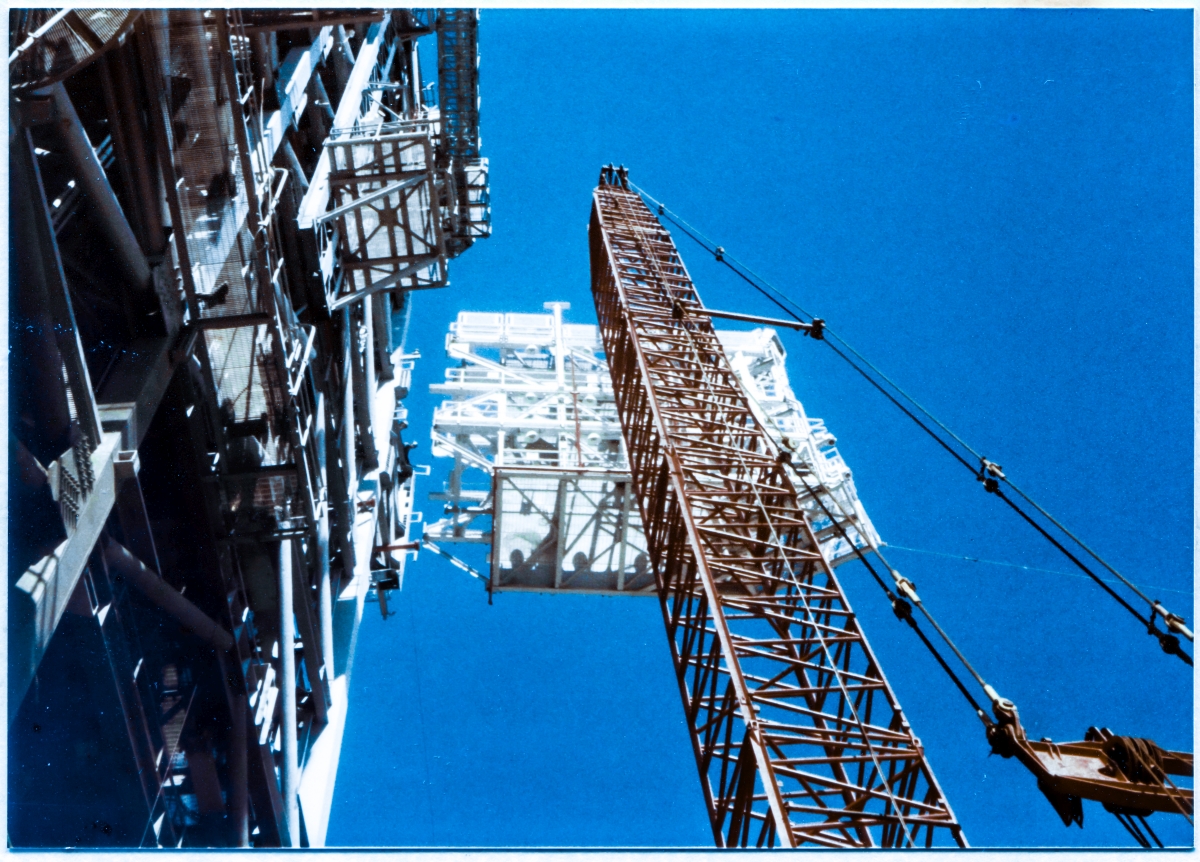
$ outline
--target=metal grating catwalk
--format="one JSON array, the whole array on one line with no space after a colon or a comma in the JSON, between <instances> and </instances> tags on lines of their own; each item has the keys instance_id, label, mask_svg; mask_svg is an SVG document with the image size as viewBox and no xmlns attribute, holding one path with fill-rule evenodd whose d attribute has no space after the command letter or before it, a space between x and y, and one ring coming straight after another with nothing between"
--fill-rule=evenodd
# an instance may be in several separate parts
<instances>
[{"instance_id":1,"label":"metal grating catwalk","mask_svg":"<svg viewBox=\"0 0 1200 862\"><path fill-rule=\"evenodd\" d=\"M715 838L718 846L924 847L966 845L962 832L801 508L779 448L757 421L668 232L629 188L623 171L605 169L594 195L589 233L593 292L672 653Z\"/></svg>"}]
</instances>

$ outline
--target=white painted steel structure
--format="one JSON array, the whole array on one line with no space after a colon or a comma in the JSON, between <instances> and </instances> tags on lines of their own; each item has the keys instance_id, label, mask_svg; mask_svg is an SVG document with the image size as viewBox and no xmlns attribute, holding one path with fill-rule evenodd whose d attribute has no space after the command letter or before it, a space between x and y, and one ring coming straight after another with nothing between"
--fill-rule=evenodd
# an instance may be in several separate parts
<instances>
[{"instance_id":1,"label":"white painted steel structure","mask_svg":"<svg viewBox=\"0 0 1200 862\"><path fill-rule=\"evenodd\" d=\"M539 591L653 594L654 585L614 399L611 379L596 325L565 323L566 302L545 303L548 314L460 312L446 338L447 357L456 363L430 392L448 396L435 410L432 432L432 455L455 459L444 491L429 496L445 504L444 516L424 527L425 544L488 583L489 591ZM855 554L829 516L837 517L847 536L862 549L880 542L859 500L850 472L822 420L809 418L788 383L783 346L774 330L761 328L750 331L719 331L718 336L766 429L792 452L797 487L813 489L801 499L826 554L834 566ZM451 544L489 545L489 572L480 573L442 547Z\"/></svg>"}]
</instances>

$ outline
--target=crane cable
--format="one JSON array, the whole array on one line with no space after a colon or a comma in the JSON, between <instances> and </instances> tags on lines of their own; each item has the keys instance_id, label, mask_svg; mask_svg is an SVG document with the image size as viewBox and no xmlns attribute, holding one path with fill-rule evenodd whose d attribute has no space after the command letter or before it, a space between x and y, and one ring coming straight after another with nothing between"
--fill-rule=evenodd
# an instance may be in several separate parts
<instances>
[{"instance_id":1,"label":"crane cable","mask_svg":"<svg viewBox=\"0 0 1200 862\"><path fill-rule=\"evenodd\" d=\"M899 401L865 370L830 341L825 339L831 349L984 484L985 490L998 496L1011 508L1140 622L1151 636L1156 637L1165 653L1176 655L1190 667L1193 659L1183 651L1177 637L1156 627L1155 618L1160 616L1170 632L1177 632L1193 642L1193 633L1185 626L1183 618L1168 611L1160 601L1150 599L1134 584L1123 576L1010 480L998 465L981 455L846 341L821 321L823 331L837 341L900 394L908 402L980 461L978 470L945 440ZM724 249L706 237L647 192L630 181L630 186L657 207L658 212L690 238L790 317L803 322L789 305L811 320L819 320L748 267L725 253ZM1099 562L1150 606L1151 612L1149 619L1137 610L998 488L1001 481L1049 520L1089 555Z\"/></svg>"},{"instance_id":2,"label":"crane cable","mask_svg":"<svg viewBox=\"0 0 1200 862\"><path fill-rule=\"evenodd\" d=\"M793 475L800 481L859 559L888 598L895 615L914 631L967 701L985 726L991 726L993 722L950 666L913 617L910 603L904 598L899 597L883 580L855 541L851 539L844 525L831 513L818 493L825 487L822 483L813 488L798 470L793 469ZM875 545L867 542L888 570L903 595L914 598L914 602L950 647L972 676L989 695L995 692L982 678L916 596L915 585L900 575L886 560ZM830 494L842 514L846 514L834 497Z\"/></svg>"}]
</instances>

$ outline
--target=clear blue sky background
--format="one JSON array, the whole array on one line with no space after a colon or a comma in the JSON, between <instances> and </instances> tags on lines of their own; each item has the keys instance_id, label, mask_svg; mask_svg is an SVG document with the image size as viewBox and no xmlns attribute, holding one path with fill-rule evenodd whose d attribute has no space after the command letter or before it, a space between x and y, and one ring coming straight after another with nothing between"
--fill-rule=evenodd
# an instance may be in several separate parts
<instances>
[{"instance_id":1,"label":"clear blue sky background","mask_svg":"<svg viewBox=\"0 0 1200 862\"><path fill-rule=\"evenodd\" d=\"M1190 11L484 11L480 28L483 153L490 158L494 235L453 263L451 288L417 297L409 344L423 353L409 406L426 461L433 401L426 387L443 376L443 334L458 310L540 311L543 300L570 300L572 321L592 322L585 226L600 164L621 161L641 185L835 328L1133 580L1192 620L1192 28ZM347 732L328 837L331 845L578 846L712 845L658 607L654 600L501 594L490 608L480 584L428 552L409 571L390 620L370 606L360 634ZM1191 750L1193 678L1094 584L1080 576L1043 573L896 550L889 555L988 680L1018 704L1030 736L1075 740L1092 724ZM883 539L899 546L1069 572L1069 565L821 344L785 335L793 386L811 415L827 420ZM1087 803L1085 829L1065 829L1020 764L989 756L981 725L862 569L848 564L838 574L973 846L1133 846L1099 804ZM771 314L774 309L678 235L676 239L708 304ZM1150 822L1167 842L1190 845L1193 832L1181 818L1157 814ZM440 487L447 462L438 460L420 495Z\"/></svg>"}]
</instances>

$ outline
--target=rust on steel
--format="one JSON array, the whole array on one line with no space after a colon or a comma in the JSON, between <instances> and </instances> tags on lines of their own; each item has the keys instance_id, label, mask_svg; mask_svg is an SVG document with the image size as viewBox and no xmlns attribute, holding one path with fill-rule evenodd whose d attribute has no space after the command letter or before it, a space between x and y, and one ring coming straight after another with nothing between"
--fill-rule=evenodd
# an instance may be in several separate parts
<instances>
[{"instance_id":1,"label":"rust on steel","mask_svg":"<svg viewBox=\"0 0 1200 862\"><path fill-rule=\"evenodd\" d=\"M628 184L624 171L609 167L595 191L589 231L593 293L663 613L715 841L718 846L932 847L966 845L962 831L806 519L777 447L757 422L670 236Z\"/></svg>"}]
</instances>

